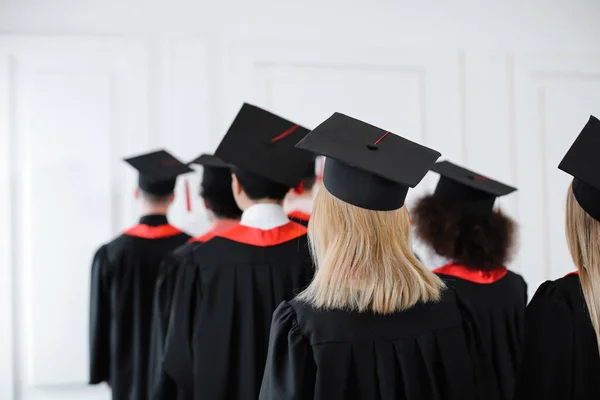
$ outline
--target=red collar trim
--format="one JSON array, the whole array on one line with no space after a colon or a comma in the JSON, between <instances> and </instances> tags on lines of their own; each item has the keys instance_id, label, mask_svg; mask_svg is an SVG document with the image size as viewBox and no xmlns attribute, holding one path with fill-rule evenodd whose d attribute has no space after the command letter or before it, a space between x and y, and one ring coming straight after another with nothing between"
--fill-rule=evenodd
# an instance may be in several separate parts
<instances>
[{"instance_id":1,"label":"red collar trim","mask_svg":"<svg viewBox=\"0 0 600 400\"><path fill-rule=\"evenodd\" d=\"M169 224L165 224L156 226L152 226L143 224L138 224L129 229L123 233L125 235L148 239L156 239L170 237L182 234L183 232L177 228Z\"/></svg>"},{"instance_id":2,"label":"red collar trim","mask_svg":"<svg viewBox=\"0 0 600 400\"><path fill-rule=\"evenodd\" d=\"M470 269L462 265L450 263L432 271L437 274L452 276L472 282L482 284L491 284L503 278L509 271L504 267L499 267L491 270L485 271Z\"/></svg>"},{"instance_id":3,"label":"red collar trim","mask_svg":"<svg viewBox=\"0 0 600 400\"><path fill-rule=\"evenodd\" d=\"M300 237L307 233L307 229L303 226L297 223L291 221L284 225L270 230L263 230L242 225L238 225L226 231L214 234L214 236L224 238L233 241L259 247L265 247L278 245Z\"/></svg>"},{"instance_id":4,"label":"red collar trim","mask_svg":"<svg viewBox=\"0 0 600 400\"><path fill-rule=\"evenodd\" d=\"M565 275L565 277L576 275L579 275L579 271L574 271L572 272L571 272Z\"/></svg>"},{"instance_id":5,"label":"red collar trim","mask_svg":"<svg viewBox=\"0 0 600 400\"><path fill-rule=\"evenodd\" d=\"M193 238L189 240L190 243L197 242L201 243L206 242L216 236L217 234L225 231L235 227L239 224L239 221L223 220L224 221L219 221L214 224L209 231L200 236Z\"/></svg>"},{"instance_id":6,"label":"red collar trim","mask_svg":"<svg viewBox=\"0 0 600 400\"><path fill-rule=\"evenodd\" d=\"M294 210L288 214L288 217L291 218L302 221L308 222L310 219L310 214L298 210Z\"/></svg>"}]
</instances>

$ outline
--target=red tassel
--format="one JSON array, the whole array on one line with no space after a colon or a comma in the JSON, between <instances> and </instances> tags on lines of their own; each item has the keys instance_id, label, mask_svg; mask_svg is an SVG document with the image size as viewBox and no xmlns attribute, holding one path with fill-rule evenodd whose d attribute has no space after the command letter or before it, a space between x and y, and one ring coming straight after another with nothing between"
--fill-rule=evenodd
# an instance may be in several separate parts
<instances>
[{"instance_id":1,"label":"red tassel","mask_svg":"<svg viewBox=\"0 0 600 400\"><path fill-rule=\"evenodd\" d=\"M304 192L304 185L302 180L299 185L294 189L294 193L298 195L302 195Z\"/></svg>"},{"instance_id":2,"label":"red tassel","mask_svg":"<svg viewBox=\"0 0 600 400\"><path fill-rule=\"evenodd\" d=\"M189 184L189 182L186 178L185 185L185 190L186 202L186 206L188 213L191 212L191 198Z\"/></svg>"}]
</instances>

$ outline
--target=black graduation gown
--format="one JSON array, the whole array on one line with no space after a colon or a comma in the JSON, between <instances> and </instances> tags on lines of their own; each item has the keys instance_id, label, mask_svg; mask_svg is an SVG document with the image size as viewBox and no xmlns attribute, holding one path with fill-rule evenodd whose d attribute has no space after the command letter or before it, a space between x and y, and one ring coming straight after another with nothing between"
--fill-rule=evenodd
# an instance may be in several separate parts
<instances>
[{"instance_id":1,"label":"black graduation gown","mask_svg":"<svg viewBox=\"0 0 600 400\"><path fill-rule=\"evenodd\" d=\"M138 400L147 398L147 381L149 348L153 298L158 269L163 258L174 249L186 242L190 237L167 223L166 216L152 215L141 218L140 223L98 250L93 260L91 278L90 321L90 384L108 382L111 386L113 400Z\"/></svg>"},{"instance_id":2,"label":"black graduation gown","mask_svg":"<svg viewBox=\"0 0 600 400\"><path fill-rule=\"evenodd\" d=\"M307 227L310 219L310 214L302 212L303 211L293 211L288 214L288 218L293 221Z\"/></svg>"},{"instance_id":3,"label":"black graduation gown","mask_svg":"<svg viewBox=\"0 0 600 400\"><path fill-rule=\"evenodd\" d=\"M526 317L526 335L522 365L515 399L542 399L546 400L561 399L600 399L600 359L597 342L580 284L579 275L573 274L554 281L548 281L541 285L527 308Z\"/></svg>"},{"instance_id":4,"label":"black graduation gown","mask_svg":"<svg viewBox=\"0 0 600 400\"><path fill-rule=\"evenodd\" d=\"M519 275L503 268L488 272L471 270L457 264L452 264L434 271L445 281L447 285L453 288L468 302L474 311L486 345L491 356L502 400L509 400L513 399L523 348L525 317L525 310L527 302L527 286L523 278Z\"/></svg>"},{"instance_id":5,"label":"black graduation gown","mask_svg":"<svg viewBox=\"0 0 600 400\"><path fill-rule=\"evenodd\" d=\"M438 303L419 304L405 311L387 315L336 310L319 310L297 300L280 305L273 316L268 356L259 400L313 399L318 400L363 400L380 399L385 400L498 399L492 369L467 306L462 305L451 289L446 289Z\"/></svg>"},{"instance_id":6,"label":"black graduation gown","mask_svg":"<svg viewBox=\"0 0 600 400\"><path fill-rule=\"evenodd\" d=\"M226 230L217 224L212 230L199 237L195 237L166 257L160 267L157 280L154 299L151 338L151 347L149 367L149 381L148 390L149 396L157 390L171 393L171 398L181 400L189 397L186 393L178 389L174 382L167 376L163 374L162 365L163 356L174 295L177 289L176 284L179 274L179 270L183 264L193 252L195 247L215 236L217 231Z\"/></svg>"},{"instance_id":7,"label":"black graduation gown","mask_svg":"<svg viewBox=\"0 0 600 400\"><path fill-rule=\"evenodd\" d=\"M240 225L194 248L193 252L184 260L180 269L165 349L163 368L164 375L176 383L179 390L198 399L224 399L255 400L258 396L267 350L272 313L282 301L291 299L309 283L313 275L312 262L308 251L306 229L298 224L291 222L281 227L265 231ZM155 392L154 399L172 399L174 394L168 385L160 384Z\"/></svg>"}]
</instances>

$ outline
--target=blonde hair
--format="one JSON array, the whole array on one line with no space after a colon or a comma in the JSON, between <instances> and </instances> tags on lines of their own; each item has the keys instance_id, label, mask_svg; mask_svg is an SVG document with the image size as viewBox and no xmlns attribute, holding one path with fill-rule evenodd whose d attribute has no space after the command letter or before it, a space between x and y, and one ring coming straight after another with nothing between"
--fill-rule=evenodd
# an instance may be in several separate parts
<instances>
[{"instance_id":1,"label":"blonde hair","mask_svg":"<svg viewBox=\"0 0 600 400\"><path fill-rule=\"evenodd\" d=\"M331 195L323 185L317 195L308 228L312 255L317 267L315 277L307 289L297 297L319 308L353 310L362 312L367 311L383 314L391 313L407 309L419 302L439 301L444 285L440 278L424 267L415 257L410 244L410 221L406 208L390 211L375 211L359 208L338 199Z\"/></svg>"},{"instance_id":2,"label":"blonde hair","mask_svg":"<svg viewBox=\"0 0 600 400\"><path fill-rule=\"evenodd\" d=\"M595 331L598 344L600 349L600 223L594 219L580 206L575 198L571 185L567 193L566 210L566 235L569 249L574 263L577 267L579 273L581 285L591 320Z\"/></svg>"}]
</instances>

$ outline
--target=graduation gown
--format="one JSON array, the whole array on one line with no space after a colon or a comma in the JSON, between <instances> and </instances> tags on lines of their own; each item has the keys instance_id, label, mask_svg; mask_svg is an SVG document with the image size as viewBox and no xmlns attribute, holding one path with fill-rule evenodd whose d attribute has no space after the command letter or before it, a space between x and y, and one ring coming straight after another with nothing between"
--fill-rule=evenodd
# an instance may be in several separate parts
<instances>
[{"instance_id":1,"label":"graduation gown","mask_svg":"<svg viewBox=\"0 0 600 400\"><path fill-rule=\"evenodd\" d=\"M168 378L162 375L162 362L171 309L175 291L179 268L189 255L193 253L195 247L207 241L219 232L223 232L236 226L238 221L222 220L216 222L209 231L199 237L195 237L166 257L160 267L157 280L154 298L151 338L151 345L149 371L148 393L152 394L156 389L157 384L172 386L173 399L186 399L185 393L179 391Z\"/></svg>"},{"instance_id":2,"label":"graduation gown","mask_svg":"<svg viewBox=\"0 0 600 400\"><path fill-rule=\"evenodd\" d=\"M310 214L304 212L302 211L297 210L290 212L288 215L289 219L306 227L307 227L310 219Z\"/></svg>"},{"instance_id":3,"label":"graduation gown","mask_svg":"<svg viewBox=\"0 0 600 400\"><path fill-rule=\"evenodd\" d=\"M141 218L140 223L99 249L94 256L91 277L90 322L90 384L108 382L111 386L113 400L138 400L147 398L147 379L153 297L159 265L166 255L189 240L190 236L168 224L166 216L152 215Z\"/></svg>"},{"instance_id":4,"label":"graduation gown","mask_svg":"<svg viewBox=\"0 0 600 400\"><path fill-rule=\"evenodd\" d=\"M307 245L306 228L292 221L285 225L271 230L262 230L241 225L231 230L217 235L194 249L182 263L179 274L163 360L163 380L170 379L176 384L177 389L196 399L224 399L255 400L258 396L267 350L272 313L282 301L291 299L309 283L313 275L313 268ZM174 395L169 385L160 384L153 398L163 400L172 399Z\"/></svg>"},{"instance_id":5,"label":"graduation gown","mask_svg":"<svg viewBox=\"0 0 600 400\"><path fill-rule=\"evenodd\" d=\"M474 311L481 329L483 338L491 356L500 392L500 398L506 400L513 400L519 366L523 349L525 318L525 310L527 302L527 285L521 276L504 268L500 268L487 272L469 269L465 266L454 264L449 264L433 271L445 281L447 285L453 288L468 302Z\"/></svg>"},{"instance_id":6,"label":"graduation gown","mask_svg":"<svg viewBox=\"0 0 600 400\"><path fill-rule=\"evenodd\" d=\"M379 315L338 310L319 310L297 300L280 305L273 316L268 356L259 400L309 399L322 400L363 400L379 399L386 400L497 399L497 390L491 367L469 310L450 289L446 289L438 303L419 304L407 310L387 315Z\"/></svg>"},{"instance_id":7,"label":"graduation gown","mask_svg":"<svg viewBox=\"0 0 600 400\"><path fill-rule=\"evenodd\" d=\"M600 399L600 360L598 345L577 274L571 274L555 281L548 281L541 285L528 306L526 314L526 335L522 365L515 399L542 399L546 400L561 399Z\"/></svg>"}]
</instances>

